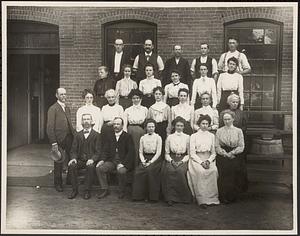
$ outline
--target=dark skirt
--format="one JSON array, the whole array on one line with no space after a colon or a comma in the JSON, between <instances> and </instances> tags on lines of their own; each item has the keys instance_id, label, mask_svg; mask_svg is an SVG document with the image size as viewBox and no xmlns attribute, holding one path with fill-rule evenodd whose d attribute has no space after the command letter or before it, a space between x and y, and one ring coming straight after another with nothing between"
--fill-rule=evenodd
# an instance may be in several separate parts
<instances>
[{"instance_id":1,"label":"dark skirt","mask_svg":"<svg viewBox=\"0 0 300 236\"><path fill-rule=\"evenodd\" d=\"M125 97L121 97L120 95L119 100L119 105L120 105L122 106L124 110L129 107L132 106L132 102L130 98Z\"/></svg>"},{"instance_id":2,"label":"dark skirt","mask_svg":"<svg viewBox=\"0 0 300 236\"><path fill-rule=\"evenodd\" d=\"M170 107L175 106L179 104L179 99L177 97L171 98L168 97L166 102Z\"/></svg>"},{"instance_id":3,"label":"dark skirt","mask_svg":"<svg viewBox=\"0 0 300 236\"><path fill-rule=\"evenodd\" d=\"M132 137L134 143L136 156L135 164L136 168L140 162L139 153L139 145L140 139L145 133L145 131L143 127L143 124L139 125L135 125L129 124L129 125L127 129L128 132Z\"/></svg>"},{"instance_id":4,"label":"dark skirt","mask_svg":"<svg viewBox=\"0 0 300 236\"><path fill-rule=\"evenodd\" d=\"M228 106L227 100L228 96L232 94L230 93L233 93L239 95L238 92L238 90L222 90L221 95L221 97L219 105L219 113L226 109L229 109L229 104Z\"/></svg>"},{"instance_id":5,"label":"dark skirt","mask_svg":"<svg viewBox=\"0 0 300 236\"><path fill-rule=\"evenodd\" d=\"M160 183L161 175L160 177L161 167L161 162L160 157L159 159L154 162L154 163L147 167L143 167L141 163L139 164L135 170L134 177L134 179L132 189L132 199L135 200L141 200L148 199L153 201L157 201L159 200L160 188ZM145 159L147 160L151 160L155 154L144 154Z\"/></svg>"},{"instance_id":6,"label":"dark skirt","mask_svg":"<svg viewBox=\"0 0 300 236\"><path fill-rule=\"evenodd\" d=\"M96 96L95 101L97 106L102 109L103 106L107 104L108 104L107 99L103 96Z\"/></svg>"},{"instance_id":7,"label":"dark skirt","mask_svg":"<svg viewBox=\"0 0 300 236\"><path fill-rule=\"evenodd\" d=\"M218 170L219 175L218 180L218 184L219 198L221 202L228 201L235 201L238 197L239 193L243 192L246 186L245 175L245 170L246 166L244 162L243 154L239 154L233 159L229 159L223 156L217 155L216 159L216 163ZM227 153L235 148L227 147L222 147Z\"/></svg>"},{"instance_id":8,"label":"dark skirt","mask_svg":"<svg viewBox=\"0 0 300 236\"><path fill-rule=\"evenodd\" d=\"M164 165L163 166L161 175L162 191L164 198L165 201L170 201L184 203L190 203L192 199L192 195L188 185L187 176L188 162L184 163L178 167L175 168L172 164L166 161L164 161ZM171 154L172 159L175 159L175 154Z\"/></svg>"},{"instance_id":9,"label":"dark skirt","mask_svg":"<svg viewBox=\"0 0 300 236\"><path fill-rule=\"evenodd\" d=\"M144 95L142 99L141 105L147 107L148 109L155 103L155 99L153 95L149 96L148 95Z\"/></svg>"},{"instance_id":10,"label":"dark skirt","mask_svg":"<svg viewBox=\"0 0 300 236\"><path fill-rule=\"evenodd\" d=\"M111 126L107 125L107 121L106 123L105 121L101 129L101 136L104 137L108 137L106 136L113 134L111 133L115 133L114 132L113 126ZM105 141L105 138L100 139L103 141Z\"/></svg>"},{"instance_id":11,"label":"dark skirt","mask_svg":"<svg viewBox=\"0 0 300 236\"><path fill-rule=\"evenodd\" d=\"M197 91L196 96L196 98L194 106L194 110L196 110L202 107L201 99Z\"/></svg>"},{"instance_id":12,"label":"dark skirt","mask_svg":"<svg viewBox=\"0 0 300 236\"><path fill-rule=\"evenodd\" d=\"M168 121L164 121L160 122L157 122L155 132L162 138L162 142L164 143L166 139L167 133L167 131L166 130L168 125Z\"/></svg>"}]
</instances>

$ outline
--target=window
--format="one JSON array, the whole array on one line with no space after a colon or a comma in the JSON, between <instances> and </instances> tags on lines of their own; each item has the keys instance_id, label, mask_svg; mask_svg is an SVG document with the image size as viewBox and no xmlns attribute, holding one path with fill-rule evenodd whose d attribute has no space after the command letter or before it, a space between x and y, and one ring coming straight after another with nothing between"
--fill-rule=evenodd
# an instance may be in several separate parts
<instances>
[{"instance_id":1,"label":"window","mask_svg":"<svg viewBox=\"0 0 300 236\"><path fill-rule=\"evenodd\" d=\"M248 59L252 69L251 74L244 75L244 82L245 110L277 110L279 105L278 86L280 78L280 54L281 30L281 25L263 21L239 21L241 22L230 23L225 26L225 47L227 47L228 37L231 36L235 36L239 41L239 51L245 53ZM269 119L266 117L259 117L259 115L253 115L252 118L258 120L264 120Z\"/></svg>"}]
</instances>

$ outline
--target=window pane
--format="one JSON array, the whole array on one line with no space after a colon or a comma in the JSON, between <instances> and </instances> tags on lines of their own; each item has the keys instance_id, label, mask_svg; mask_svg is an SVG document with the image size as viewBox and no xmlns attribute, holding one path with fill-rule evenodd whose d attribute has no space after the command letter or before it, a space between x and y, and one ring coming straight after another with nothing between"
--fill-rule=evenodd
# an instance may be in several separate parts
<instances>
[{"instance_id":1,"label":"window pane","mask_svg":"<svg viewBox=\"0 0 300 236\"><path fill-rule=\"evenodd\" d=\"M269 59L276 59L277 57L277 46L275 45L269 45L264 47L263 46L264 57L262 58Z\"/></svg>"},{"instance_id":2,"label":"window pane","mask_svg":"<svg viewBox=\"0 0 300 236\"><path fill-rule=\"evenodd\" d=\"M251 91L254 92L261 92L262 90L262 84L263 86L262 81L263 83L262 78L263 77L258 77L254 76L256 77L253 76L251 80Z\"/></svg>"},{"instance_id":3,"label":"window pane","mask_svg":"<svg viewBox=\"0 0 300 236\"><path fill-rule=\"evenodd\" d=\"M276 64L276 60L264 60L264 68L263 66L264 70L264 74L271 74L275 75L277 72Z\"/></svg>"},{"instance_id":4,"label":"window pane","mask_svg":"<svg viewBox=\"0 0 300 236\"><path fill-rule=\"evenodd\" d=\"M275 78L273 77L263 77L263 91L273 92L275 87Z\"/></svg>"},{"instance_id":5,"label":"window pane","mask_svg":"<svg viewBox=\"0 0 300 236\"><path fill-rule=\"evenodd\" d=\"M251 76L244 76L243 80L244 90L245 91L249 91L250 89L251 80Z\"/></svg>"},{"instance_id":6,"label":"window pane","mask_svg":"<svg viewBox=\"0 0 300 236\"><path fill-rule=\"evenodd\" d=\"M252 32L252 41L256 43L263 43L264 39L264 29L253 29Z\"/></svg>"},{"instance_id":7,"label":"window pane","mask_svg":"<svg viewBox=\"0 0 300 236\"><path fill-rule=\"evenodd\" d=\"M264 57L264 51L262 47L264 46L260 45L243 45L241 44L239 48L240 51L245 50L244 52L248 58L249 59L263 59Z\"/></svg>"},{"instance_id":8,"label":"window pane","mask_svg":"<svg viewBox=\"0 0 300 236\"><path fill-rule=\"evenodd\" d=\"M277 42L277 36L276 29L267 29L265 30L264 43L267 44L276 44Z\"/></svg>"},{"instance_id":9,"label":"window pane","mask_svg":"<svg viewBox=\"0 0 300 236\"><path fill-rule=\"evenodd\" d=\"M272 110L274 102L274 93L272 92L264 92L263 95L263 99L262 103L263 109L265 109Z\"/></svg>"},{"instance_id":10,"label":"window pane","mask_svg":"<svg viewBox=\"0 0 300 236\"><path fill-rule=\"evenodd\" d=\"M249 60L249 64L251 65L253 75L254 74L263 74L264 70L264 61L263 59L260 59L256 60Z\"/></svg>"},{"instance_id":11,"label":"window pane","mask_svg":"<svg viewBox=\"0 0 300 236\"><path fill-rule=\"evenodd\" d=\"M246 106L248 108L250 105L249 93L248 92L244 92L244 106Z\"/></svg>"},{"instance_id":12,"label":"window pane","mask_svg":"<svg viewBox=\"0 0 300 236\"><path fill-rule=\"evenodd\" d=\"M251 96L251 106L253 106L259 108L261 105L262 101L262 97L261 93L252 93Z\"/></svg>"}]
</instances>

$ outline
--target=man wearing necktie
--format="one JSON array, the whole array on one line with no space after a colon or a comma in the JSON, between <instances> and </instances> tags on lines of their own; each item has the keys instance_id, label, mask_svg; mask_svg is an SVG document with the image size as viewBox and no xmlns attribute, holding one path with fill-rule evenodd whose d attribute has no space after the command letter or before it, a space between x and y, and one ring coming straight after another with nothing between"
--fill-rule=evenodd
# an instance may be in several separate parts
<instances>
[{"instance_id":1,"label":"man wearing necktie","mask_svg":"<svg viewBox=\"0 0 300 236\"><path fill-rule=\"evenodd\" d=\"M85 189L83 197L85 199L89 199L91 196L90 192L92 185L95 172L95 164L98 160L100 156L100 146L101 148L100 134L92 129L92 114L82 114L82 125L84 129L79 132L75 135L71 150L71 159L68 163L72 186L72 191L68 197L70 200L76 197L78 193L78 183L77 179L78 175L78 169L86 169L85 176Z\"/></svg>"},{"instance_id":2,"label":"man wearing necktie","mask_svg":"<svg viewBox=\"0 0 300 236\"><path fill-rule=\"evenodd\" d=\"M153 40L147 39L144 44L144 52L136 56L133 66L133 70L136 74L135 79L138 84L142 80L146 78L145 69L145 65L151 63L154 67L154 77L157 79L161 79L161 74L164 69L164 64L162 59L160 56L153 52L154 47L152 41Z\"/></svg>"},{"instance_id":3,"label":"man wearing necktie","mask_svg":"<svg viewBox=\"0 0 300 236\"><path fill-rule=\"evenodd\" d=\"M66 161L69 161L69 155L73 139L73 135L75 132L71 122L71 116L70 109L65 105L66 99L66 90L63 88L58 88L56 92L57 102L50 107L48 111L47 124L47 133L49 141L52 146L52 151L57 152L59 147L65 150L66 156ZM59 192L63 191L62 183L62 179L63 163L54 162L54 181L55 189Z\"/></svg>"}]
</instances>

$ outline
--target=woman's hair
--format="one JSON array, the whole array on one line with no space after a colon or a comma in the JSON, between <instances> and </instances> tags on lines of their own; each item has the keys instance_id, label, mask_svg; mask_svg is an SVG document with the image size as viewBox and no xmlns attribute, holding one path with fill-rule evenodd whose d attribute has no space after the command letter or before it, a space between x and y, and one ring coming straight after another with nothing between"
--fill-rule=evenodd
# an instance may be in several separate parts
<instances>
[{"instance_id":1,"label":"woman's hair","mask_svg":"<svg viewBox=\"0 0 300 236\"><path fill-rule=\"evenodd\" d=\"M94 97L95 97L94 92L90 89L84 89L82 92L82 98L84 99L87 94L92 94L93 96Z\"/></svg>"},{"instance_id":2,"label":"woman's hair","mask_svg":"<svg viewBox=\"0 0 300 236\"><path fill-rule=\"evenodd\" d=\"M235 99L237 99L240 103L240 99L239 95L232 93L234 94L229 95L227 98L227 102L229 105L231 101Z\"/></svg>"},{"instance_id":3,"label":"woman's hair","mask_svg":"<svg viewBox=\"0 0 300 236\"><path fill-rule=\"evenodd\" d=\"M141 99L143 97L143 93L138 89L132 89L128 96L130 98L132 98L134 96L139 96Z\"/></svg>"},{"instance_id":4,"label":"woman's hair","mask_svg":"<svg viewBox=\"0 0 300 236\"><path fill-rule=\"evenodd\" d=\"M221 119L223 119L224 115L227 114L231 115L232 118L235 119L235 113L229 109L225 109L227 110L223 110L220 114Z\"/></svg>"},{"instance_id":5,"label":"woman's hair","mask_svg":"<svg viewBox=\"0 0 300 236\"><path fill-rule=\"evenodd\" d=\"M163 96L164 94L164 89L160 86L158 86L154 88L153 91L153 95L156 91L160 91L162 94Z\"/></svg>"},{"instance_id":6,"label":"woman's hair","mask_svg":"<svg viewBox=\"0 0 300 236\"><path fill-rule=\"evenodd\" d=\"M154 119L150 118L148 120L147 118L145 122L144 123L145 130L146 128L149 123L153 123L155 126L156 128L156 121Z\"/></svg>"},{"instance_id":7,"label":"woman's hair","mask_svg":"<svg viewBox=\"0 0 300 236\"><path fill-rule=\"evenodd\" d=\"M179 116L178 116L172 121L172 125L175 127L178 122L180 122L184 124L184 127L186 125L186 121L183 117Z\"/></svg>"},{"instance_id":8,"label":"woman's hair","mask_svg":"<svg viewBox=\"0 0 300 236\"><path fill-rule=\"evenodd\" d=\"M200 97L201 99L203 95L208 95L210 98L211 100L211 94L206 91L202 93L201 93Z\"/></svg>"},{"instance_id":9,"label":"woman's hair","mask_svg":"<svg viewBox=\"0 0 300 236\"><path fill-rule=\"evenodd\" d=\"M147 62L144 67L144 72L147 66L148 67L152 67L153 71L155 70L154 65L152 64L153 63Z\"/></svg>"},{"instance_id":10,"label":"woman's hair","mask_svg":"<svg viewBox=\"0 0 300 236\"><path fill-rule=\"evenodd\" d=\"M228 59L227 64L231 61L235 63L237 67L239 64L239 62L237 58L233 57L232 57Z\"/></svg>"},{"instance_id":11,"label":"woman's hair","mask_svg":"<svg viewBox=\"0 0 300 236\"><path fill-rule=\"evenodd\" d=\"M116 96L116 93L114 89L110 89L106 91L105 94L105 98L109 97L107 96L114 94L112 95Z\"/></svg>"},{"instance_id":12,"label":"woman's hair","mask_svg":"<svg viewBox=\"0 0 300 236\"><path fill-rule=\"evenodd\" d=\"M189 94L189 90L185 88L180 88L178 92L178 96L179 96L181 92L185 92L188 96Z\"/></svg>"},{"instance_id":13,"label":"woman's hair","mask_svg":"<svg viewBox=\"0 0 300 236\"><path fill-rule=\"evenodd\" d=\"M123 65L121 70L124 75L124 72L125 68L130 68L132 72L132 66L128 64L125 64Z\"/></svg>"},{"instance_id":14,"label":"woman's hair","mask_svg":"<svg viewBox=\"0 0 300 236\"><path fill-rule=\"evenodd\" d=\"M208 115L203 115L201 114L197 122L197 125L200 126L201 122L204 120L208 121L209 125L211 122L211 117Z\"/></svg>"},{"instance_id":15,"label":"woman's hair","mask_svg":"<svg viewBox=\"0 0 300 236\"><path fill-rule=\"evenodd\" d=\"M99 65L98 70L102 69L106 72L108 73L109 71L107 66L100 66Z\"/></svg>"},{"instance_id":16,"label":"woman's hair","mask_svg":"<svg viewBox=\"0 0 300 236\"><path fill-rule=\"evenodd\" d=\"M181 76L181 74L179 70L175 69L171 70L170 76L172 73L175 73L179 75L180 78Z\"/></svg>"}]
</instances>

